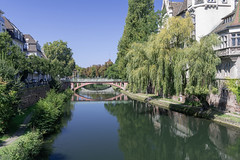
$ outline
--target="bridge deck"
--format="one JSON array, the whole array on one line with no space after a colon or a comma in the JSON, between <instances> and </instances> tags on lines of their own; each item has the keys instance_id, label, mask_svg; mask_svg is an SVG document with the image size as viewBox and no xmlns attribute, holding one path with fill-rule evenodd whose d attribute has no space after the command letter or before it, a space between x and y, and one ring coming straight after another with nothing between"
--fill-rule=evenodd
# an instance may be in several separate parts
<instances>
[{"instance_id":1,"label":"bridge deck","mask_svg":"<svg viewBox=\"0 0 240 160\"><path fill-rule=\"evenodd\" d=\"M72 79L69 79L69 82L73 82L86 83L104 83L119 82L126 82L120 79L113 79L99 78L92 78L94 79L86 78L76 78Z\"/></svg>"}]
</instances>

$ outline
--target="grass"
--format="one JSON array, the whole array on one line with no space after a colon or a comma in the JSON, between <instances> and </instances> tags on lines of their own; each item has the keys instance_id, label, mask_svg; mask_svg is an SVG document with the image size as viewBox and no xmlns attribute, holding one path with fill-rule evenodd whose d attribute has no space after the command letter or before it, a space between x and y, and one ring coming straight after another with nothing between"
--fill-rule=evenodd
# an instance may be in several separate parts
<instances>
[{"instance_id":1,"label":"grass","mask_svg":"<svg viewBox=\"0 0 240 160\"><path fill-rule=\"evenodd\" d=\"M35 106L35 105L32 106L27 108L20 111L16 113L15 117L12 118L9 124L9 126L7 130L7 133L1 136L0 137L0 143L5 140L7 139L15 133L23 122L24 122L25 118L34 110Z\"/></svg>"},{"instance_id":2,"label":"grass","mask_svg":"<svg viewBox=\"0 0 240 160\"><path fill-rule=\"evenodd\" d=\"M232 121L238 123L240 123L240 118L228 115L224 114L216 117L227 119L226 120Z\"/></svg>"}]
</instances>

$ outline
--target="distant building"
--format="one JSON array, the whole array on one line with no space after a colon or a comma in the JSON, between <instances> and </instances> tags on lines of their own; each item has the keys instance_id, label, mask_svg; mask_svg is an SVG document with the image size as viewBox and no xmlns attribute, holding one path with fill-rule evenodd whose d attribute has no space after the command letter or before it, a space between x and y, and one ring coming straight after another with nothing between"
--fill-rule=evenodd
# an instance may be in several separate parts
<instances>
[{"instance_id":1,"label":"distant building","mask_svg":"<svg viewBox=\"0 0 240 160\"><path fill-rule=\"evenodd\" d=\"M24 38L25 42L24 47L24 51L25 51L27 56L33 55L37 56L41 58L46 58L46 57L42 51L41 52L41 47L38 42L39 41L37 41L29 34L24 34Z\"/></svg>"},{"instance_id":2,"label":"distant building","mask_svg":"<svg viewBox=\"0 0 240 160\"><path fill-rule=\"evenodd\" d=\"M23 34L10 20L5 17L3 17L6 29L11 37L13 41L13 45L14 44L20 47L20 48L23 52L25 42L24 39Z\"/></svg>"},{"instance_id":3,"label":"distant building","mask_svg":"<svg viewBox=\"0 0 240 160\"><path fill-rule=\"evenodd\" d=\"M2 16L4 13L1 9L0 12L0 33L3 32L5 32L6 31L4 19Z\"/></svg>"}]
</instances>

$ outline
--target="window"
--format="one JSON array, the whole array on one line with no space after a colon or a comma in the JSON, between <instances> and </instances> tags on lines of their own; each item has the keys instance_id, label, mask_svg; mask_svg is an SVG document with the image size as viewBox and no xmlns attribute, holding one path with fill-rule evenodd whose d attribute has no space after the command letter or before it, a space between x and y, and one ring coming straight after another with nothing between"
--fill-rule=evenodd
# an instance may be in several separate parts
<instances>
[{"instance_id":1,"label":"window","mask_svg":"<svg viewBox=\"0 0 240 160\"><path fill-rule=\"evenodd\" d=\"M208 0L208 3L216 3L216 0Z\"/></svg>"},{"instance_id":2,"label":"window","mask_svg":"<svg viewBox=\"0 0 240 160\"><path fill-rule=\"evenodd\" d=\"M227 3L227 0L222 0L222 3L225 4Z\"/></svg>"},{"instance_id":3,"label":"window","mask_svg":"<svg viewBox=\"0 0 240 160\"><path fill-rule=\"evenodd\" d=\"M240 37L238 37L237 40L237 45L240 46Z\"/></svg>"},{"instance_id":4,"label":"window","mask_svg":"<svg viewBox=\"0 0 240 160\"><path fill-rule=\"evenodd\" d=\"M232 34L232 46L236 46L236 34Z\"/></svg>"},{"instance_id":5,"label":"window","mask_svg":"<svg viewBox=\"0 0 240 160\"><path fill-rule=\"evenodd\" d=\"M231 37L232 43L232 47L239 46L240 46L240 33L235 33L231 34L232 38Z\"/></svg>"}]
</instances>

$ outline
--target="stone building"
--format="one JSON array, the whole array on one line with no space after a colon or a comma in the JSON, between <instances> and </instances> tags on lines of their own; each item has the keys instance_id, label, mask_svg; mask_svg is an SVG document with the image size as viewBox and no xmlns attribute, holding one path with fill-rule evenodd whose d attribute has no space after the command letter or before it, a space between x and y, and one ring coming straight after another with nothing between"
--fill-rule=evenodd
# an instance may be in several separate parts
<instances>
[{"instance_id":1,"label":"stone building","mask_svg":"<svg viewBox=\"0 0 240 160\"><path fill-rule=\"evenodd\" d=\"M221 64L217 68L217 72L216 77L219 87L219 94L215 95L211 94L208 99L209 103L219 107L221 109L231 111L240 112L240 108L236 102L236 97L224 87L224 83L227 78L238 79L240 78L240 26L239 7L240 3L237 2L240 0L185 0L182 2L172 2L168 0L163 0L162 9L166 11L166 15L169 17L174 16L178 16L185 17L185 13L188 11L192 17L193 21L195 27L193 35L198 41L203 37L208 35L214 33L218 34L221 41L221 46L214 46L217 53L221 60Z\"/></svg>"},{"instance_id":2,"label":"stone building","mask_svg":"<svg viewBox=\"0 0 240 160\"><path fill-rule=\"evenodd\" d=\"M215 47L219 56L221 59L221 64L217 67L218 71L216 77L217 79L236 78L240 78L240 33L239 10L239 5L238 0L185 0L182 2L171 2L168 0L164 0L162 8L166 10L166 13L169 17L174 16L180 16L184 17L187 10L191 14L194 24L195 28L194 33L196 40L200 40L201 37L214 33L218 34L221 39L221 45Z\"/></svg>"},{"instance_id":3,"label":"stone building","mask_svg":"<svg viewBox=\"0 0 240 160\"><path fill-rule=\"evenodd\" d=\"M172 2L168 0L163 0L162 10L166 10L166 13L169 17L174 16L180 16L184 17L187 10L191 14L195 27L195 34L196 40L200 40L200 38L207 35L213 31L222 21L222 18L226 16L234 11L236 7L236 0L185 0L182 2Z\"/></svg>"}]
</instances>

